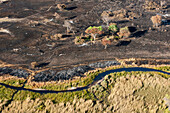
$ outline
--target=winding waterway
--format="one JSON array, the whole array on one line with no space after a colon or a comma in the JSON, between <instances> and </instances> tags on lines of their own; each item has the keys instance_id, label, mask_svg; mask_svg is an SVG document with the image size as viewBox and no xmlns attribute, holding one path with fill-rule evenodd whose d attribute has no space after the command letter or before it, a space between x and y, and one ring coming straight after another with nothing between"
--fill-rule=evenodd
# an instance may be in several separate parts
<instances>
[{"instance_id":1,"label":"winding waterway","mask_svg":"<svg viewBox=\"0 0 170 113\"><path fill-rule=\"evenodd\" d=\"M99 74L99 75L95 77L94 81L90 84L84 87L77 87L76 89L64 90L60 91L50 90L40 89L42 90L34 89L30 89L22 87L18 87L12 86L2 83L0 83L0 85L4 86L8 88L14 89L18 91L22 90L27 91L35 92L40 93L53 93L68 92L79 91L90 88L91 86L95 85L98 81L102 80L105 76L111 73L117 72L128 71L126 72L137 71L142 71L147 72L145 71L154 72L158 72L170 75L170 73L168 72L163 71L149 68L137 67L131 67L129 68L122 68L110 70Z\"/></svg>"}]
</instances>

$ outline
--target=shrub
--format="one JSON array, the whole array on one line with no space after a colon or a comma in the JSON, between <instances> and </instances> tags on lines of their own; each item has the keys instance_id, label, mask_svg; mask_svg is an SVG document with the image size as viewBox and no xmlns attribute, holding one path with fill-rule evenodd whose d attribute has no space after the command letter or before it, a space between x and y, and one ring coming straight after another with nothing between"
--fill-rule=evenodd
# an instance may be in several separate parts
<instances>
[{"instance_id":1,"label":"shrub","mask_svg":"<svg viewBox=\"0 0 170 113\"><path fill-rule=\"evenodd\" d=\"M89 41L92 41L91 36L87 35L85 35L81 34L80 36L76 36L74 41L76 45L77 44L82 44Z\"/></svg>"},{"instance_id":2,"label":"shrub","mask_svg":"<svg viewBox=\"0 0 170 113\"><path fill-rule=\"evenodd\" d=\"M113 32L114 33L118 31L118 27L117 27L116 23L111 23L108 28L108 30Z\"/></svg>"},{"instance_id":3,"label":"shrub","mask_svg":"<svg viewBox=\"0 0 170 113\"><path fill-rule=\"evenodd\" d=\"M169 112L170 110L170 96L167 94L164 99L165 103L168 107Z\"/></svg>"},{"instance_id":4,"label":"shrub","mask_svg":"<svg viewBox=\"0 0 170 113\"><path fill-rule=\"evenodd\" d=\"M83 44L85 42L84 38L83 40L81 36L76 36L74 41L76 45L77 44Z\"/></svg>"},{"instance_id":5,"label":"shrub","mask_svg":"<svg viewBox=\"0 0 170 113\"><path fill-rule=\"evenodd\" d=\"M146 0L144 6L145 9L150 10L154 10L158 8L160 8L160 7L157 3L152 1Z\"/></svg>"},{"instance_id":6,"label":"shrub","mask_svg":"<svg viewBox=\"0 0 170 113\"><path fill-rule=\"evenodd\" d=\"M117 33L120 38L128 38L131 34L128 27L123 27L125 28L120 28L120 31Z\"/></svg>"},{"instance_id":7,"label":"shrub","mask_svg":"<svg viewBox=\"0 0 170 113\"><path fill-rule=\"evenodd\" d=\"M105 24L106 22L107 28L109 26L109 22L112 20L108 17L110 16L105 15L101 17L103 18L102 19Z\"/></svg>"},{"instance_id":8,"label":"shrub","mask_svg":"<svg viewBox=\"0 0 170 113\"><path fill-rule=\"evenodd\" d=\"M106 49L108 44L109 46L111 43L111 39L109 39L106 35L106 37L102 39L102 45L106 46L105 47L104 49Z\"/></svg>"},{"instance_id":9,"label":"shrub","mask_svg":"<svg viewBox=\"0 0 170 113\"><path fill-rule=\"evenodd\" d=\"M152 15L151 20L153 24L153 27L159 27L162 23L162 16L158 15L154 16L153 17Z\"/></svg>"},{"instance_id":10,"label":"shrub","mask_svg":"<svg viewBox=\"0 0 170 113\"><path fill-rule=\"evenodd\" d=\"M73 21L71 20L66 20L65 19L64 24L63 26L67 28L67 32L68 34L71 30L73 33L74 34L75 34L73 28L72 23L73 25Z\"/></svg>"},{"instance_id":11,"label":"shrub","mask_svg":"<svg viewBox=\"0 0 170 113\"><path fill-rule=\"evenodd\" d=\"M62 10L66 9L66 5L64 4L57 4L57 8L62 11Z\"/></svg>"},{"instance_id":12,"label":"shrub","mask_svg":"<svg viewBox=\"0 0 170 113\"><path fill-rule=\"evenodd\" d=\"M165 1L160 1L161 8L167 8L167 2Z\"/></svg>"},{"instance_id":13,"label":"shrub","mask_svg":"<svg viewBox=\"0 0 170 113\"><path fill-rule=\"evenodd\" d=\"M103 33L102 29L103 31L102 26L97 27L95 26L91 27L93 26L88 27L85 31L85 33L91 34L93 37L95 42L96 37L98 34L102 34Z\"/></svg>"}]
</instances>

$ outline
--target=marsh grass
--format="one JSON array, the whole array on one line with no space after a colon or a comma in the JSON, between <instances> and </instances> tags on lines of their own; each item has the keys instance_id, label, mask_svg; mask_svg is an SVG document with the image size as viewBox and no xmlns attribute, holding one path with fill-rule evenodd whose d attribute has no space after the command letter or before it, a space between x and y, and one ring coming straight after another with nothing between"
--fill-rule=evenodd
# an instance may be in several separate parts
<instances>
[{"instance_id":1,"label":"marsh grass","mask_svg":"<svg viewBox=\"0 0 170 113\"><path fill-rule=\"evenodd\" d=\"M11 98L13 94L16 90L10 89L11 88L7 88L4 86L0 85L0 100L9 99L7 100L11 99Z\"/></svg>"},{"instance_id":2,"label":"marsh grass","mask_svg":"<svg viewBox=\"0 0 170 113\"><path fill-rule=\"evenodd\" d=\"M24 79L10 79L6 80L0 80L0 82L8 85L13 86L22 87L25 81Z\"/></svg>"}]
</instances>

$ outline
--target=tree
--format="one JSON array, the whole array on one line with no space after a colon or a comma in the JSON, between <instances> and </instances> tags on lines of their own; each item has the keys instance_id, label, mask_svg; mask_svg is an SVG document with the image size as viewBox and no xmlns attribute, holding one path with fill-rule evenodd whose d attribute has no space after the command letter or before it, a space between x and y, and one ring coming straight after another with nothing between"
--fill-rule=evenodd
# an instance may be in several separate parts
<instances>
[{"instance_id":1,"label":"tree","mask_svg":"<svg viewBox=\"0 0 170 113\"><path fill-rule=\"evenodd\" d=\"M67 32L68 34L71 30L75 35L73 28L72 24L73 24L72 20L66 20L65 19L64 24L63 26L67 28Z\"/></svg>"},{"instance_id":2,"label":"tree","mask_svg":"<svg viewBox=\"0 0 170 113\"><path fill-rule=\"evenodd\" d=\"M118 31L118 27L117 27L116 23L111 23L108 28L109 31L112 31L112 33L116 33Z\"/></svg>"},{"instance_id":3,"label":"tree","mask_svg":"<svg viewBox=\"0 0 170 113\"><path fill-rule=\"evenodd\" d=\"M109 26L109 23L111 19L108 17L110 16L104 15L102 17L103 22L106 23L107 27Z\"/></svg>"},{"instance_id":4,"label":"tree","mask_svg":"<svg viewBox=\"0 0 170 113\"><path fill-rule=\"evenodd\" d=\"M91 35L94 39L94 42L96 40L96 36L99 34L102 34L103 33L102 29L103 31L102 26L97 27L95 26L91 27L93 26L91 26L89 27L85 30L85 33L87 33Z\"/></svg>"},{"instance_id":5,"label":"tree","mask_svg":"<svg viewBox=\"0 0 170 113\"><path fill-rule=\"evenodd\" d=\"M109 46L111 43L111 39L109 39L106 35L105 38L103 38L101 43L103 43L101 44L105 46L104 49L106 49L108 44Z\"/></svg>"},{"instance_id":6,"label":"tree","mask_svg":"<svg viewBox=\"0 0 170 113\"><path fill-rule=\"evenodd\" d=\"M152 15L151 20L153 24L153 27L159 27L162 23L162 16L158 15L154 16L153 17Z\"/></svg>"},{"instance_id":7,"label":"tree","mask_svg":"<svg viewBox=\"0 0 170 113\"><path fill-rule=\"evenodd\" d=\"M128 27L123 27L125 28L120 28L119 32L117 33L120 38L128 38L131 34L131 32L130 32Z\"/></svg>"}]
</instances>

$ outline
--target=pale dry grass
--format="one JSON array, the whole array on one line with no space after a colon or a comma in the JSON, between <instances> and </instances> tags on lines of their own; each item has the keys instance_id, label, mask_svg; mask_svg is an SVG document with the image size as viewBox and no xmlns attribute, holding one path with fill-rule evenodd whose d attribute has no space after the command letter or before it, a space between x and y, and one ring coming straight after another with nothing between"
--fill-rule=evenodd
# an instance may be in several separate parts
<instances>
[{"instance_id":1,"label":"pale dry grass","mask_svg":"<svg viewBox=\"0 0 170 113\"><path fill-rule=\"evenodd\" d=\"M8 74L4 74L6 75L0 76L0 81L9 80L26 80L23 78L19 78L15 76L12 76Z\"/></svg>"}]
</instances>

